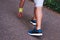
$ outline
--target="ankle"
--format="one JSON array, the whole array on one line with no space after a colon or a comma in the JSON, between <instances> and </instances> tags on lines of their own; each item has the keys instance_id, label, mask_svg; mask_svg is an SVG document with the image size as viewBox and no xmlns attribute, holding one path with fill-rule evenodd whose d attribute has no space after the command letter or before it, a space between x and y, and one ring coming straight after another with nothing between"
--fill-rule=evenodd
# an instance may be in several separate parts
<instances>
[{"instance_id":1,"label":"ankle","mask_svg":"<svg viewBox=\"0 0 60 40\"><path fill-rule=\"evenodd\" d=\"M36 30L40 30L42 28L39 27L37 28L36 29Z\"/></svg>"}]
</instances>

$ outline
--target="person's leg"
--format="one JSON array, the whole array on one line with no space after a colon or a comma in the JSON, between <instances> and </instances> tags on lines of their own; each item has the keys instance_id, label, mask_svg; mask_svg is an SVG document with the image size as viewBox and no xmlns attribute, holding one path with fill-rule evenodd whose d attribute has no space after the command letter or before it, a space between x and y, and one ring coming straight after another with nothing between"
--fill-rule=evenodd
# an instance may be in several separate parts
<instances>
[{"instance_id":1,"label":"person's leg","mask_svg":"<svg viewBox=\"0 0 60 40\"><path fill-rule=\"evenodd\" d=\"M37 36L42 35L41 25L42 21L42 15L43 17L42 12L43 4L44 0L34 0L35 5L34 12L34 19L36 20L36 24L35 31L34 30L29 32L29 35L37 35ZM34 33L35 32L37 33ZM38 34L38 33L39 33L40 34Z\"/></svg>"},{"instance_id":2,"label":"person's leg","mask_svg":"<svg viewBox=\"0 0 60 40\"><path fill-rule=\"evenodd\" d=\"M34 11L37 24L36 23L36 27L37 31L39 29L41 29L42 17L43 16L42 13L43 4L44 0L34 0L35 4L35 9L34 10L36 11Z\"/></svg>"},{"instance_id":3,"label":"person's leg","mask_svg":"<svg viewBox=\"0 0 60 40\"><path fill-rule=\"evenodd\" d=\"M19 6L19 10L18 17L22 17L23 8L25 0L20 0Z\"/></svg>"},{"instance_id":4,"label":"person's leg","mask_svg":"<svg viewBox=\"0 0 60 40\"><path fill-rule=\"evenodd\" d=\"M37 7L35 8L36 12L35 10L36 18L36 28L37 30L41 29L42 17L43 16L42 13L42 7Z\"/></svg>"},{"instance_id":5,"label":"person's leg","mask_svg":"<svg viewBox=\"0 0 60 40\"><path fill-rule=\"evenodd\" d=\"M44 0L39 0L37 1L37 0L34 0L35 3L35 6L39 6L34 8L34 13L36 13L36 10L39 7L40 4L40 7L42 11L43 4ZM32 23L33 25L36 25L36 14L34 14L34 16L33 16L32 20L29 22ZM38 2L38 1L40 1ZM39 2L41 2L39 3ZM37 5L38 4L38 5ZM41 13L41 12L40 12Z\"/></svg>"}]
</instances>

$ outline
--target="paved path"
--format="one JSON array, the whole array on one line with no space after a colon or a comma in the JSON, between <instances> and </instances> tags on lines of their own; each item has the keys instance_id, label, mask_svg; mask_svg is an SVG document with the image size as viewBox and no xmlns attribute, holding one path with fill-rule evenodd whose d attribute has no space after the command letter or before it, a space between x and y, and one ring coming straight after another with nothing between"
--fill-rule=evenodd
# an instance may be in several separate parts
<instances>
[{"instance_id":1,"label":"paved path","mask_svg":"<svg viewBox=\"0 0 60 40\"><path fill-rule=\"evenodd\" d=\"M43 15L42 27L44 35L41 37L37 37L29 36L27 33L28 30L32 28L32 24L29 23L29 22L31 19L33 15L33 6L34 8L33 4L27 1L25 2L23 16L24 14L23 18L20 18L20 19L17 17L18 9L19 0L0 0L0 40L60 40L60 14L57 14L57 13L50 10L46 8L43 8L43 13L44 17Z\"/></svg>"}]
</instances>

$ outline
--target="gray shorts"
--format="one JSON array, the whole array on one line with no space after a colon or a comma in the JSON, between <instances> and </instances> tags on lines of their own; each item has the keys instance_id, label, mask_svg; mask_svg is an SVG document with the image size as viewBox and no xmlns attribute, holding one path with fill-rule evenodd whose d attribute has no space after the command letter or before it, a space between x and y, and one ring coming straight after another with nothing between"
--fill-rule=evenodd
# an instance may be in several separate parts
<instances>
[{"instance_id":1,"label":"gray shorts","mask_svg":"<svg viewBox=\"0 0 60 40\"><path fill-rule=\"evenodd\" d=\"M34 0L35 7L43 7L43 4L44 0Z\"/></svg>"}]
</instances>

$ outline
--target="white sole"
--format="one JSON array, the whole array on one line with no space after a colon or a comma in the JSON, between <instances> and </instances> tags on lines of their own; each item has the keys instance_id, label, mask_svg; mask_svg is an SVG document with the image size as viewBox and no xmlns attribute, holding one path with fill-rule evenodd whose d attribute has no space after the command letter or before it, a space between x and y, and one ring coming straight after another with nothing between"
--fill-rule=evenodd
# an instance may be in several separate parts
<instances>
[{"instance_id":1,"label":"white sole","mask_svg":"<svg viewBox=\"0 0 60 40\"><path fill-rule=\"evenodd\" d=\"M43 34L42 33L34 34L28 33L29 35L34 36L42 36Z\"/></svg>"},{"instance_id":2,"label":"white sole","mask_svg":"<svg viewBox=\"0 0 60 40\"><path fill-rule=\"evenodd\" d=\"M37 24L30 21L31 24L35 25Z\"/></svg>"}]
</instances>

